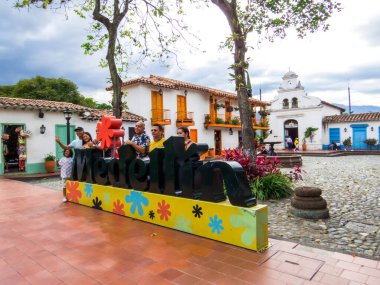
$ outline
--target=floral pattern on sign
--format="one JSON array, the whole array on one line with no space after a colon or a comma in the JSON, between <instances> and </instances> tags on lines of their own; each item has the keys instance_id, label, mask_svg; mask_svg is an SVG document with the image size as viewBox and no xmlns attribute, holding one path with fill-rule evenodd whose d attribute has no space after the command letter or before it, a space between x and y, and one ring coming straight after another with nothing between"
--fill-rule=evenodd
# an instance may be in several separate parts
<instances>
[{"instance_id":1,"label":"floral pattern on sign","mask_svg":"<svg viewBox=\"0 0 380 285\"><path fill-rule=\"evenodd\" d=\"M166 204L165 200L162 200L162 203L158 202L158 208L157 213L160 214L160 218L161 220L165 219L167 222L170 215L171 217L171 211L169 210L170 206L170 204Z\"/></svg>"},{"instance_id":2,"label":"floral pattern on sign","mask_svg":"<svg viewBox=\"0 0 380 285\"><path fill-rule=\"evenodd\" d=\"M203 216L202 207L200 207L197 203L194 207L193 205L193 209L192 213L194 214L194 217L199 218L201 218L202 214Z\"/></svg>"},{"instance_id":3,"label":"floral pattern on sign","mask_svg":"<svg viewBox=\"0 0 380 285\"><path fill-rule=\"evenodd\" d=\"M174 227L175 229L189 233L192 233L192 228L190 226L190 219L186 219L184 214L180 214L182 215L179 217L175 217L175 221L176 223Z\"/></svg>"},{"instance_id":4,"label":"floral pattern on sign","mask_svg":"<svg viewBox=\"0 0 380 285\"><path fill-rule=\"evenodd\" d=\"M213 234L214 233L216 232L219 236L221 232L222 231L224 230L223 224L222 226L223 221L222 219L218 219L218 217L215 213L214 217L210 217L210 223L208 225L211 229Z\"/></svg>"},{"instance_id":5,"label":"floral pattern on sign","mask_svg":"<svg viewBox=\"0 0 380 285\"><path fill-rule=\"evenodd\" d=\"M96 198L92 200L93 204L92 208L98 209L99 210L103 210L101 206L102 205L102 201L98 199L100 198L96 197L94 197Z\"/></svg>"},{"instance_id":6,"label":"floral pattern on sign","mask_svg":"<svg viewBox=\"0 0 380 285\"><path fill-rule=\"evenodd\" d=\"M153 220L155 218L155 214L153 210L150 210L149 213L149 218Z\"/></svg>"},{"instance_id":7,"label":"floral pattern on sign","mask_svg":"<svg viewBox=\"0 0 380 285\"><path fill-rule=\"evenodd\" d=\"M149 205L149 200L145 197L143 196L143 192L130 190L132 191L131 192L130 195L126 195L125 197L125 201L128 203L132 203L130 210L132 214L136 214L135 213L137 209L139 215L142 216L144 215L144 211L143 206L145 206L145 207Z\"/></svg>"},{"instance_id":8,"label":"floral pattern on sign","mask_svg":"<svg viewBox=\"0 0 380 285\"><path fill-rule=\"evenodd\" d=\"M77 203L79 203L79 198L83 197L82 196L82 193L79 189L78 191L79 183L80 182L74 181L67 181L66 185L66 189L67 193L66 195L68 200Z\"/></svg>"},{"instance_id":9,"label":"floral pattern on sign","mask_svg":"<svg viewBox=\"0 0 380 285\"><path fill-rule=\"evenodd\" d=\"M239 208L240 215L231 215L230 220L232 226L237 228L241 227L245 228L241 235L241 239L242 243L248 246L252 244L256 235L256 214L247 210Z\"/></svg>"},{"instance_id":10,"label":"floral pattern on sign","mask_svg":"<svg viewBox=\"0 0 380 285\"><path fill-rule=\"evenodd\" d=\"M86 197L91 198L92 196L93 191L92 186L92 184L87 184L86 182L84 189L85 194L86 192Z\"/></svg>"},{"instance_id":11,"label":"floral pattern on sign","mask_svg":"<svg viewBox=\"0 0 380 285\"><path fill-rule=\"evenodd\" d=\"M113 213L121 215L125 215L124 206L124 204L119 201L121 200L117 200L117 201L113 203L114 207L114 209L112 211Z\"/></svg>"}]
</instances>

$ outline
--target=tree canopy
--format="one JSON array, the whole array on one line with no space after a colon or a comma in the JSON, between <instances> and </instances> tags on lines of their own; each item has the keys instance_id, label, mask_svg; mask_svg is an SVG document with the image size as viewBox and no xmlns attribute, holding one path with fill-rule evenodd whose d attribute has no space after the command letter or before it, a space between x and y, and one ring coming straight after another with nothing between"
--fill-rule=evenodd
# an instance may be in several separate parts
<instances>
[{"instance_id":1,"label":"tree canopy","mask_svg":"<svg viewBox=\"0 0 380 285\"><path fill-rule=\"evenodd\" d=\"M41 76L37 76L30 79L23 79L19 81L14 85L6 86L0 86L0 96L5 97L11 97L29 99L46 100L64 102L68 102L98 109L108 109L112 106L105 104L99 104L91 98L86 98L82 95L80 93L76 84L69 80L62 78L48 78Z\"/></svg>"}]
</instances>

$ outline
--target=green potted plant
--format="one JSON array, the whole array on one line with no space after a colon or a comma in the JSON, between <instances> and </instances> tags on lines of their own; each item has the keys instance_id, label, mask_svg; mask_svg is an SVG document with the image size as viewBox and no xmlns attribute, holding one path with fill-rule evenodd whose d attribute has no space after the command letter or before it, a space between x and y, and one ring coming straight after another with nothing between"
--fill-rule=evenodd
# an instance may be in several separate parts
<instances>
[{"instance_id":1,"label":"green potted plant","mask_svg":"<svg viewBox=\"0 0 380 285\"><path fill-rule=\"evenodd\" d=\"M233 118L231 122L233 126L234 125L239 125L240 123L239 119L237 118Z\"/></svg>"},{"instance_id":2,"label":"green potted plant","mask_svg":"<svg viewBox=\"0 0 380 285\"><path fill-rule=\"evenodd\" d=\"M224 124L224 120L222 118L218 118L218 116L215 120L215 123L218 124Z\"/></svg>"},{"instance_id":3,"label":"green potted plant","mask_svg":"<svg viewBox=\"0 0 380 285\"><path fill-rule=\"evenodd\" d=\"M205 123L208 124L210 123L210 116L211 115L207 114L205 116Z\"/></svg>"},{"instance_id":4,"label":"green potted plant","mask_svg":"<svg viewBox=\"0 0 380 285\"><path fill-rule=\"evenodd\" d=\"M373 149L371 148L377 144L377 139L373 138L369 138L371 139L367 139L363 142L366 143L369 147L369 149Z\"/></svg>"},{"instance_id":5,"label":"green potted plant","mask_svg":"<svg viewBox=\"0 0 380 285\"><path fill-rule=\"evenodd\" d=\"M45 167L47 172L50 173L54 172L55 166L55 162L56 156L52 153L48 153L50 154L45 155L44 159L45 163Z\"/></svg>"},{"instance_id":6,"label":"green potted plant","mask_svg":"<svg viewBox=\"0 0 380 285\"><path fill-rule=\"evenodd\" d=\"M214 157L215 157L215 152L214 148L209 148L209 156Z\"/></svg>"}]
</instances>

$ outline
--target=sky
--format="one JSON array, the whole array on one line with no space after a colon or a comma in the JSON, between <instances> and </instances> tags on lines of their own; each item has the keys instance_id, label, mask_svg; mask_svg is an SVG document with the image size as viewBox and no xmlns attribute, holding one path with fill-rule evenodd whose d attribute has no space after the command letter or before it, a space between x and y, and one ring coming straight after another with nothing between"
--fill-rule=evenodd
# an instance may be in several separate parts
<instances>
[{"instance_id":1,"label":"sky","mask_svg":"<svg viewBox=\"0 0 380 285\"><path fill-rule=\"evenodd\" d=\"M270 101L275 97L283 75L290 70L296 72L308 95L318 97L328 102L348 105L348 94L347 87L350 86L351 105L371 105L380 106L380 1L372 0L341 0L343 11L335 14L329 21L331 26L329 31L310 34L303 39L299 39L290 31L285 39L277 39L273 42L263 42L259 45L249 38L249 44L254 47L247 53L251 60L249 70L255 98L257 98L261 87L263 100ZM78 85L79 90L84 96L93 98L99 102L110 102L111 94L104 89L110 85L108 69L99 67L99 61L103 53L90 56L84 54L80 46L86 40L88 22L70 13L67 20L64 11L19 10L12 7L12 0L0 0L0 85L9 85L17 83L21 79L29 78L39 75L49 77L69 79ZM179 65L169 63L169 67L148 62L144 65L131 66L127 79L153 74L228 91L234 91L234 86L229 77L229 68L234 58L228 51L219 49L219 45L229 33L229 28L224 16L218 8L212 5L207 9L189 11L188 22L191 29L200 39L200 50L189 50L182 45L178 55Z\"/></svg>"}]
</instances>

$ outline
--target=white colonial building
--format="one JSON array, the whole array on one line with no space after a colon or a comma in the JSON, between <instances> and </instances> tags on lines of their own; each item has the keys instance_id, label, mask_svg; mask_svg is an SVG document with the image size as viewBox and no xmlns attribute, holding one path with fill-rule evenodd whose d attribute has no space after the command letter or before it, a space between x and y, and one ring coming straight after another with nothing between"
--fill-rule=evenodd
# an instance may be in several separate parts
<instances>
[{"instance_id":1,"label":"white colonial building","mask_svg":"<svg viewBox=\"0 0 380 285\"><path fill-rule=\"evenodd\" d=\"M192 142L208 143L210 148L215 148L215 154L220 154L223 149L238 147L241 139L241 129L238 105L236 93L228 92L177 80L167 78L159 76L151 75L148 77L141 77L124 82L121 89L127 94L126 100L130 111L147 118L146 128L149 132L153 124L158 123L165 127L165 137L169 137L176 134L177 127L184 126L189 128ZM253 116L253 129L258 130L268 130L268 124L265 118L258 120ZM252 99L250 99L251 107L255 110L264 109L270 103ZM132 127L128 134L133 134L134 130Z\"/></svg>"},{"instance_id":2,"label":"white colonial building","mask_svg":"<svg viewBox=\"0 0 380 285\"><path fill-rule=\"evenodd\" d=\"M344 109L307 94L296 73L289 71L282 78L282 82L278 90L278 94L273 101L271 101L269 120L270 127L269 136L265 141L271 141L282 142L274 146L277 148L285 148L285 141L287 136L291 137L293 141L298 138L301 145L302 143L306 129L310 127L318 129L311 140L306 138L307 150L316 150L327 149L330 144L334 142L340 144L346 139L351 137L352 143L354 149L365 149L369 147L363 142L370 137L379 140L380 126L380 113L356 114L347 115L343 114Z\"/></svg>"},{"instance_id":3,"label":"white colonial building","mask_svg":"<svg viewBox=\"0 0 380 285\"><path fill-rule=\"evenodd\" d=\"M67 122L62 111L67 110L71 110L70 129L70 140L76 139L74 130L77 126L81 126L95 138L96 124L103 114L111 115L110 111L95 110L71 103L40 100L0 97L0 149L2 150L0 154L0 175L7 173L13 174L18 173L22 175L25 174L42 173L46 172L44 165L44 158L47 154L52 153L58 158L62 157L62 150L54 140L57 135L65 145L67 141ZM123 116L123 127L127 129L132 126L139 120L144 120L144 118L124 111ZM20 138L19 130L27 134L24 138ZM19 164L23 160L23 167ZM7 154L5 156L5 150L7 150Z\"/></svg>"}]
</instances>

